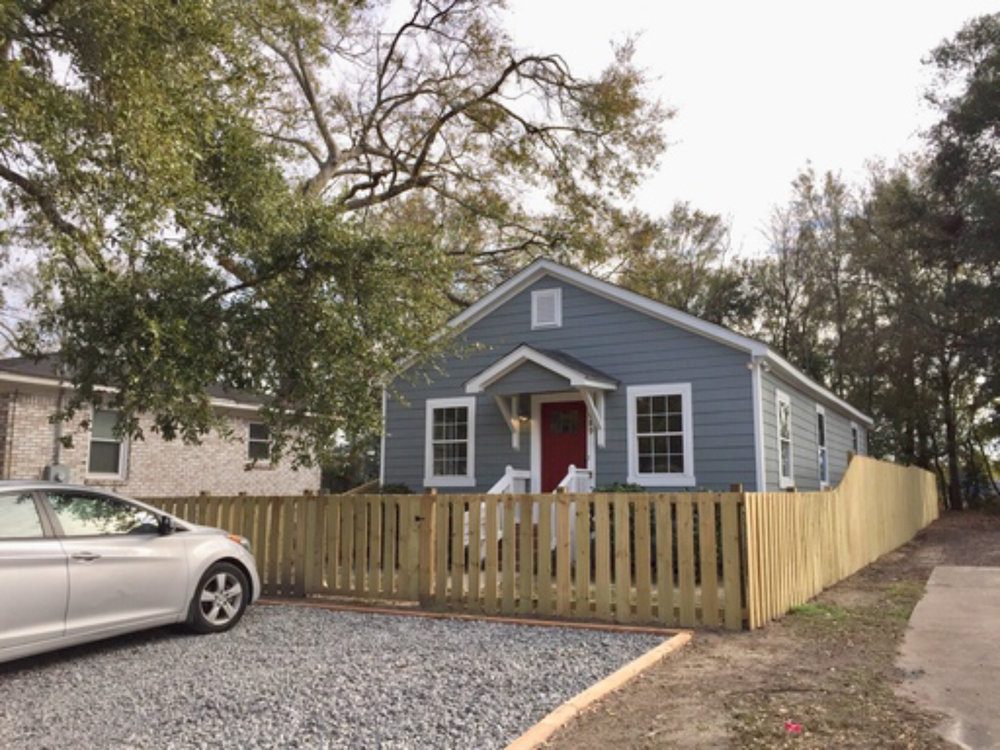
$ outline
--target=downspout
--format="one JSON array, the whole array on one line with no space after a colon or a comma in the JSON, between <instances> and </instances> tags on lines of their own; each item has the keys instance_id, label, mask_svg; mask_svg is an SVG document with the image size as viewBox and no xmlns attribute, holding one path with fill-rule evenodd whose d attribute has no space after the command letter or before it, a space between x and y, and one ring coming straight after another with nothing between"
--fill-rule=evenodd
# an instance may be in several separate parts
<instances>
[{"instance_id":1,"label":"downspout","mask_svg":"<svg viewBox=\"0 0 1000 750\"><path fill-rule=\"evenodd\" d=\"M386 439L388 398L387 389L383 384L381 396L381 409L382 415L381 424L382 426L380 440L379 486L384 486L386 482Z\"/></svg>"},{"instance_id":2,"label":"downspout","mask_svg":"<svg viewBox=\"0 0 1000 750\"><path fill-rule=\"evenodd\" d=\"M62 441L63 422L61 418L62 409L64 394L63 388L59 386L58 390L56 406L56 414L61 416L53 422L53 437L52 466L60 464Z\"/></svg>"},{"instance_id":3,"label":"downspout","mask_svg":"<svg viewBox=\"0 0 1000 750\"><path fill-rule=\"evenodd\" d=\"M760 356L753 356L748 366L751 372L751 379L753 414L753 425L755 461L756 492L766 492L766 473L764 453L763 422L761 371L763 364L764 358Z\"/></svg>"},{"instance_id":4,"label":"downspout","mask_svg":"<svg viewBox=\"0 0 1000 750\"><path fill-rule=\"evenodd\" d=\"M19 392L15 389L11 395L10 403L8 411L8 421L5 439L4 479L12 479L13 441L13 433L15 426L17 397Z\"/></svg>"}]
</instances>

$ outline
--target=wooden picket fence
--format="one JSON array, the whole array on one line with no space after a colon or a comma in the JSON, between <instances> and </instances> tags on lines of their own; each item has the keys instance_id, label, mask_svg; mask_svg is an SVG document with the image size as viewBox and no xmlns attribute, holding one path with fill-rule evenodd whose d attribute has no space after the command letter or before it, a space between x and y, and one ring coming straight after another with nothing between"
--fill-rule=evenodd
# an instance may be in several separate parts
<instances>
[{"instance_id":1,"label":"wooden picket fence","mask_svg":"<svg viewBox=\"0 0 1000 750\"><path fill-rule=\"evenodd\" d=\"M254 497L250 496L159 498L150 502L179 517L197 524L219 527L248 538L262 582L264 596L336 595L364 599L417 601L420 495L351 495Z\"/></svg>"},{"instance_id":2,"label":"wooden picket fence","mask_svg":"<svg viewBox=\"0 0 1000 750\"><path fill-rule=\"evenodd\" d=\"M839 485L831 490L808 493L747 493L745 497L747 573L748 626L754 629L807 601L825 588L847 577L908 540L939 516L939 502L935 478L930 472L914 467L906 467L855 455Z\"/></svg>"},{"instance_id":3,"label":"wooden picket fence","mask_svg":"<svg viewBox=\"0 0 1000 750\"><path fill-rule=\"evenodd\" d=\"M911 538L937 515L936 487L929 472L855 457L839 488L816 493L647 493L527 495L357 495L265 497L197 497L158 499L154 502L167 511L196 523L221 527L250 538L266 596L334 596L365 600L401 600L432 608L476 613L566 618L688 627L757 628Z\"/></svg>"}]
</instances>

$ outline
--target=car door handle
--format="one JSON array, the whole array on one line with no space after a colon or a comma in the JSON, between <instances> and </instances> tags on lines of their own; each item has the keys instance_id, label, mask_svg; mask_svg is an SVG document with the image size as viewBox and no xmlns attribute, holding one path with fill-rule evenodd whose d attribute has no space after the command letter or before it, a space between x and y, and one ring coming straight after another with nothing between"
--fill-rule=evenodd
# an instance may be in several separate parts
<instances>
[{"instance_id":1,"label":"car door handle","mask_svg":"<svg viewBox=\"0 0 1000 750\"><path fill-rule=\"evenodd\" d=\"M71 555L72 559L84 562L91 562L100 558L101 556L100 554L88 552L79 552Z\"/></svg>"}]
</instances>

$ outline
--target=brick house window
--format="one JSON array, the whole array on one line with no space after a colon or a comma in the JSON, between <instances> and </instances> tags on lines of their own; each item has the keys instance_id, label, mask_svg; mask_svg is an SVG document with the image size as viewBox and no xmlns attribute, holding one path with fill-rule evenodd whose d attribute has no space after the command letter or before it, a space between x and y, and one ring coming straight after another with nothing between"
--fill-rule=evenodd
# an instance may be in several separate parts
<instances>
[{"instance_id":1,"label":"brick house window","mask_svg":"<svg viewBox=\"0 0 1000 750\"><path fill-rule=\"evenodd\" d=\"M91 424L91 431L88 458L88 474L98 476L110 476L123 477L125 473L125 462L127 442L116 430L120 420L120 411L94 409Z\"/></svg>"},{"instance_id":2,"label":"brick house window","mask_svg":"<svg viewBox=\"0 0 1000 750\"><path fill-rule=\"evenodd\" d=\"M249 423L249 429L247 445L248 447L248 459L252 461L269 461L271 452L270 437L270 431L268 426L263 423L252 423Z\"/></svg>"}]
</instances>

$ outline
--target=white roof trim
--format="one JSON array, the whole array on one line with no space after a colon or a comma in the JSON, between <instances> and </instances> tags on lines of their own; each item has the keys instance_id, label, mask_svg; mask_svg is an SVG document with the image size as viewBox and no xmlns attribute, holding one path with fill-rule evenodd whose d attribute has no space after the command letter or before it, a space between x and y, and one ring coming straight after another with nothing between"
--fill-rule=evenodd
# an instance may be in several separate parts
<instances>
[{"instance_id":1,"label":"white roof trim","mask_svg":"<svg viewBox=\"0 0 1000 750\"><path fill-rule=\"evenodd\" d=\"M834 394L830 391L807 376L782 357L769 349L766 356L767 361L777 373L784 376L791 384L803 387L815 396L824 400L828 403L846 412L870 428L874 423L873 419Z\"/></svg>"},{"instance_id":2,"label":"white roof trim","mask_svg":"<svg viewBox=\"0 0 1000 750\"><path fill-rule=\"evenodd\" d=\"M32 376L15 373L0 371L0 382L5 382L22 385L27 385L57 388L74 388L73 384L68 381L53 377ZM209 401L213 407L242 411L259 412L263 406L256 404L251 404L223 398L211 397ZM118 389L98 385L95 390L111 393Z\"/></svg>"},{"instance_id":3,"label":"white roof trim","mask_svg":"<svg viewBox=\"0 0 1000 750\"><path fill-rule=\"evenodd\" d=\"M531 362L567 379L572 387L602 390L615 390L617 385L611 381L595 379L568 365L558 361L527 345L522 345L495 362L468 381L465 386L466 394L480 394L490 385L513 371L526 362Z\"/></svg>"}]
</instances>

